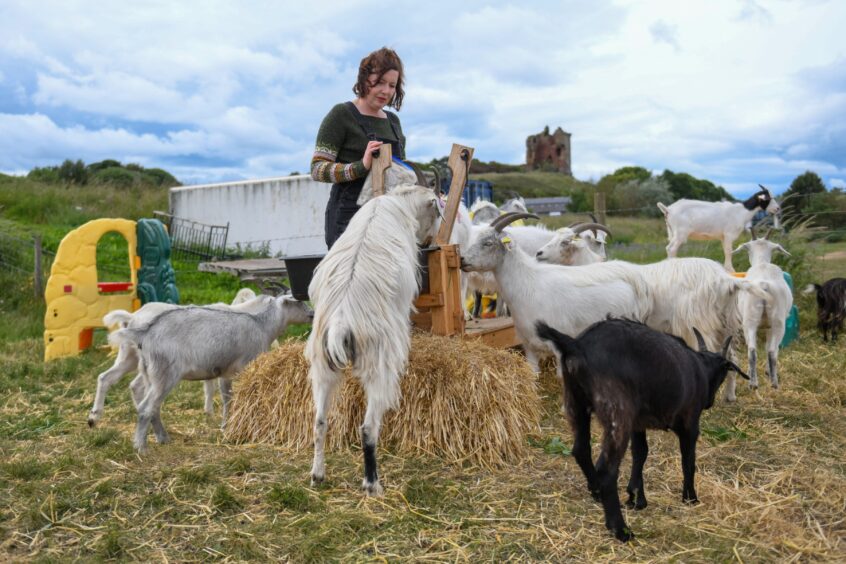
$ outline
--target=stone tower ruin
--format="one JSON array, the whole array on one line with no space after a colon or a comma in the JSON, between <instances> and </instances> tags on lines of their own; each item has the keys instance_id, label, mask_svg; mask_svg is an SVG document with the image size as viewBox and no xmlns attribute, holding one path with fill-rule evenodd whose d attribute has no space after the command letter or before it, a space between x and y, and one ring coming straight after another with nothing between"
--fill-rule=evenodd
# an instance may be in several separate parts
<instances>
[{"instance_id":1,"label":"stone tower ruin","mask_svg":"<svg viewBox=\"0 0 846 564\"><path fill-rule=\"evenodd\" d=\"M527 149L526 164L528 170L545 170L559 172L572 177L571 162L571 134L566 132L559 126L551 135L547 125L541 133L527 137L526 143Z\"/></svg>"}]
</instances>

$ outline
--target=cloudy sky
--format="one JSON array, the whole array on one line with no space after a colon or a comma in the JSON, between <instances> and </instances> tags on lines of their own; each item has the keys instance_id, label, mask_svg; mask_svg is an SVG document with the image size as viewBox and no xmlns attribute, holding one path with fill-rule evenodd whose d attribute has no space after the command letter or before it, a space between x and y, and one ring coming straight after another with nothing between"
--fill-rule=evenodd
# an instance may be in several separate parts
<instances>
[{"instance_id":1,"label":"cloudy sky","mask_svg":"<svg viewBox=\"0 0 846 564\"><path fill-rule=\"evenodd\" d=\"M408 157L421 161L446 155L453 141L474 146L476 158L517 164L525 161L525 138L549 125L573 133L573 173L578 179L596 179L625 164L687 172L714 181L739 196L752 192L759 182L783 192L795 176L809 169L818 173L828 186L846 186L846 42L842 41L846 3L838 0L573 1L491 2L316 1L312 2L139 1L135 2L0 0L0 171L16 174L71 158L92 162L108 158L168 169L186 184L278 176L307 171L319 123L334 103L350 99L359 60L371 50L386 45L397 49L407 67L407 96L400 115L408 140Z\"/></svg>"}]
</instances>

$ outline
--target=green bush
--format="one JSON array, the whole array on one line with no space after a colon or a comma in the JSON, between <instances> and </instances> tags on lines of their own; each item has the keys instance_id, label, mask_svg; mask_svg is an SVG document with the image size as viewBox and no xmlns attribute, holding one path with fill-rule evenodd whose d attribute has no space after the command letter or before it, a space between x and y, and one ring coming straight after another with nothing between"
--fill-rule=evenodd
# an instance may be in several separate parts
<instances>
[{"instance_id":1,"label":"green bush","mask_svg":"<svg viewBox=\"0 0 846 564\"><path fill-rule=\"evenodd\" d=\"M123 188L127 188L139 183L139 175L123 168L115 167L109 167L101 170L94 174L91 180L92 183L101 184L108 184Z\"/></svg>"},{"instance_id":2,"label":"green bush","mask_svg":"<svg viewBox=\"0 0 846 564\"><path fill-rule=\"evenodd\" d=\"M633 179L616 186L607 204L608 210L621 210L618 214L627 215L641 215L651 217L658 217L662 215L656 205L658 202L669 203L672 199L668 183L663 179L656 177L650 177L644 180L637 180Z\"/></svg>"},{"instance_id":3,"label":"green bush","mask_svg":"<svg viewBox=\"0 0 846 564\"><path fill-rule=\"evenodd\" d=\"M31 170L27 175L27 179L40 182L51 183L57 183L60 181L58 167L52 166L54 167L37 167Z\"/></svg>"},{"instance_id":4,"label":"green bush","mask_svg":"<svg viewBox=\"0 0 846 564\"><path fill-rule=\"evenodd\" d=\"M172 175L163 169L157 168L150 168L143 171L144 176L150 179L150 183L157 186L168 187L178 186L182 184Z\"/></svg>"},{"instance_id":5,"label":"green bush","mask_svg":"<svg viewBox=\"0 0 846 564\"><path fill-rule=\"evenodd\" d=\"M118 161L110 159L108 159L95 163L89 164L87 168L91 174L107 168L118 167L119 169L123 165Z\"/></svg>"},{"instance_id":6,"label":"green bush","mask_svg":"<svg viewBox=\"0 0 846 564\"><path fill-rule=\"evenodd\" d=\"M58 169L58 173L59 179L67 183L72 184L83 185L87 183L89 175L84 163L82 160L72 161L70 159L66 159Z\"/></svg>"}]
</instances>

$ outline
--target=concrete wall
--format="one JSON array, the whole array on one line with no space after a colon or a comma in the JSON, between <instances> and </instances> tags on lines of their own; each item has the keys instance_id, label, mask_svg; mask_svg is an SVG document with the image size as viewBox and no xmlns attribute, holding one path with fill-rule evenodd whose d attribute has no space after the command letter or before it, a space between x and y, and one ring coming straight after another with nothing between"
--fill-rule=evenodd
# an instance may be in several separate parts
<instances>
[{"instance_id":1,"label":"concrete wall","mask_svg":"<svg viewBox=\"0 0 846 564\"><path fill-rule=\"evenodd\" d=\"M291 255L322 254L326 252L323 232L325 207L328 200L331 184L314 182L309 175L294 176L236 182L178 187L169 189L170 213L175 216L209 224L224 225L229 221L229 231L227 247L234 247L236 243L256 249L267 241L271 254Z\"/></svg>"}]
</instances>

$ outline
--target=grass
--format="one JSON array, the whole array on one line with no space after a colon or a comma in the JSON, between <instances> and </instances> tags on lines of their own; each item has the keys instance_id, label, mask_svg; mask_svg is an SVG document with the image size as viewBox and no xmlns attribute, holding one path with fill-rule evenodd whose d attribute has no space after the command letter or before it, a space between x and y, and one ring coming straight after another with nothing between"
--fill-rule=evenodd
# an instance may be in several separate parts
<instances>
[{"instance_id":1,"label":"grass","mask_svg":"<svg viewBox=\"0 0 846 564\"><path fill-rule=\"evenodd\" d=\"M205 558L302 561L395 559L468 560L730 560L837 560L846 557L843 514L846 497L846 425L842 416L846 395L846 357L841 348L823 345L813 331L806 330L799 342L781 353L783 388L777 392L764 385L756 394L740 386L738 404L718 403L703 419L696 478L702 505L688 509L680 501L681 474L677 443L672 433L649 432L650 452L645 471L650 507L626 516L638 540L623 546L603 531L601 508L588 497L581 474L567 451L573 439L560 414L558 381L547 372L540 381L544 415L529 459L498 471L467 465L445 465L431 457L401 457L386 447L380 450L381 471L387 488L384 499L367 499L360 494L361 452L354 448L327 453L328 483L316 489L309 487L310 449L297 451L256 444L226 444L215 422L202 413L201 385L185 381L168 400L162 412L173 442L152 447L142 459L128 446L135 419L126 387L114 387L98 428L88 429L85 418L93 398L95 374L111 360L100 348L75 358L42 365L38 339L0 343L3 358L0 448L7 458L0 466L0 554L11 560L95 559L190 560Z\"/></svg>"},{"instance_id":2,"label":"grass","mask_svg":"<svg viewBox=\"0 0 846 564\"><path fill-rule=\"evenodd\" d=\"M309 486L310 449L286 449L260 444L233 445L224 440L216 418L209 420L203 412L201 385L186 381L176 388L163 407L163 418L173 441L138 457L130 444L136 416L125 384L112 388L103 418L94 430L86 425L98 374L114 360L99 346L79 356L44 364L41 338L43 306L26 295L26 281L0 272L4 292L0 298L0 511L0 559L5 561L208 560L370 561L375 560L492 561L846 561L846 419L846 354L842 345L824 345L814 329L814 297L797 294L802 326L801 338L780 354L781 390L772 390L765 381L756 393L739 384L737 404L718 402L703 418L696 466L700 506L686 507L681 501L681 465L674 435L650 430L645 476L650 507L625 515L637 539L622 546L604 530L601 509L587 494L583 478L568 450L573 438L560 413L560 389L555 377L547 372L539 379L543 418L530 439L530 457L497 471L467 463L449 465L433 456L400 456L387 445L378 452L386 493L381 500L361 495L361 453L355 445L327 453L327 482L316 488ZM608 221L615 235L612 255L644 261L662 258L665 234L661 221L614 217ZM59 208L17 207L13 219L21 230L44 229L57 244L60 233L79 220L76 195L55 190L47 194L62 199ZM176 265L184 301L205 302L230 299L238 285L234 277L195 274L188 263ZM842 259L817 260L844 245L809 245L807 280L845 272ZM682 253L723 259L718 245L689 244ZM9 219L10 185L20 180L0 177L0 204ZM562 226L585 216L554 219Z\"/></svg>"}]
</instances>

